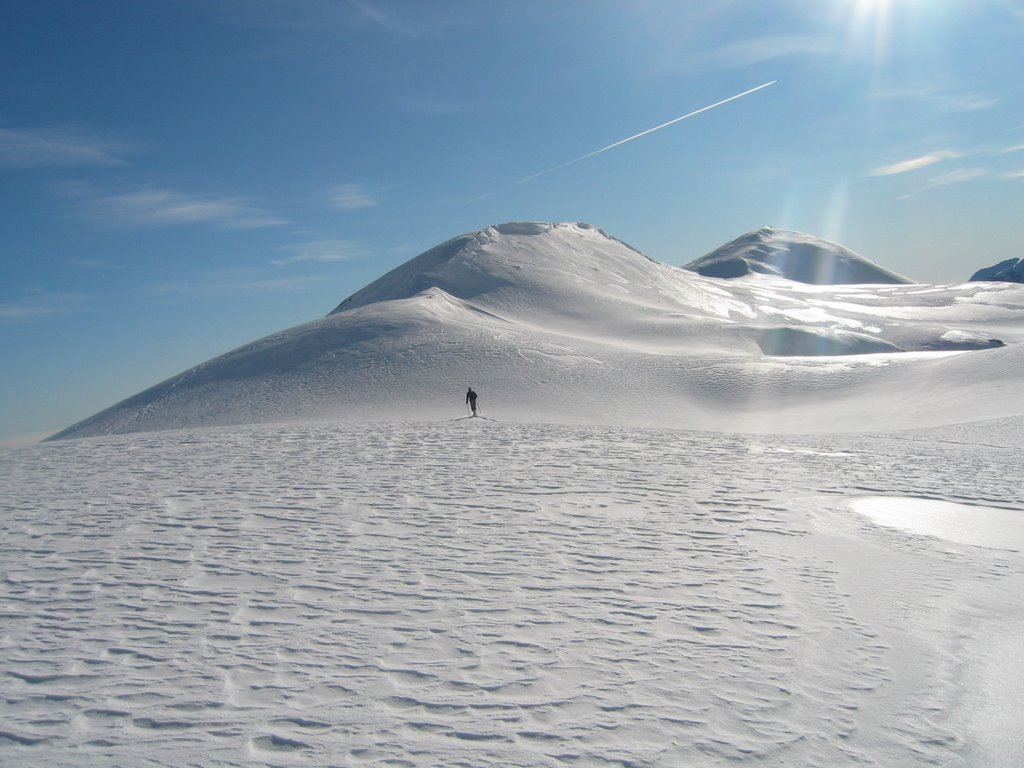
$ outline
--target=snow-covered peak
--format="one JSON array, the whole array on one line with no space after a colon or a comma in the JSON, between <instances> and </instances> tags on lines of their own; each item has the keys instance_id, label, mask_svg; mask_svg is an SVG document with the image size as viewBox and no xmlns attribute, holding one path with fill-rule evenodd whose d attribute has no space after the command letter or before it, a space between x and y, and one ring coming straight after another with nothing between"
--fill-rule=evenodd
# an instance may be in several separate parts
<instances>
[{"instance_id":1,"label":"snow-covered peak","mask_svg":"<svg viewBox=\"0 0 1024 768\"><path fill-rule=\"evenodd\" d=\"M835 243L809 234L788 230L765 227L745 234L688 264L684 267L707 277L735 278L754 273L773 275L804 283L819 285L864 284L908 284L914 281L886 269Z\"/></svg>"},{"instance_id":2,"label":"snow-covered peak","mask_svg":"<svg viewBox=\"0 0 1024 768\"><path fill-rule=\"evenodd\" d=\"M451 295L467 301L513 289L516 294L556 291L581 282L580 277L594 272L635 273L653 263L636 250L589 224L571 223L512 222L489 227L453 238L411 259L344 300L330 314L341 312L377 302L409 298L431 288L439 288Z\"/></svg>"},{"instance_id":3,"label":"snow-covered peak","mask_svg":"<svg viewBox=\"0 0 1024 768\"><path fill-rule=\"evenodd\" d=\"M1016 258L1010 258L992 266L978 270L970 279L970 281L994 281L1024 283L1024 259Z\"/></svg>"}]
</instances>

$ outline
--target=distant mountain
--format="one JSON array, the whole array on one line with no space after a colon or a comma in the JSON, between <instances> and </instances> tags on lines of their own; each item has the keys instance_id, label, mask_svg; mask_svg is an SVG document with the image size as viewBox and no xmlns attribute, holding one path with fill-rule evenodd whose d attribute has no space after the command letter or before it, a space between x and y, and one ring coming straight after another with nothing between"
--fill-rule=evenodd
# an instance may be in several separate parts
<instances>
[{"instance_id":1,"label":"distant mountain","mask_svg":"<svg viewBox=\"0 0 1024 768\"><path fill-rule=\"evenodd\" d=\"M912 280L877 265L841 246L821 238L798 232L765 227L748 233L684 266L706 277L735 278L754 273L773 275L800 282L817 285L862 284L910 284Z\"/></svg>"},{"instance_id":2,"label":"distant mountain","mask_svg":"<svg viewBox=\"0 0 1024 768\"><path fill-rule=\"evenodd\" d=\"M908 427L1003 415L1023 400L1019 373L1024 360L1024 285L993 290L988 282L944 287L913 285L810 285L752 271L746 280L721 280L651 260L626 244L587 224L511 223L461 235L421 254L348 297L324 318L268 336L181 373L59 433L60 438L194 426L319 419L370 421L447 419L463 415L462 393L472 384L486 415L511 420L669 426L736 431L804 431ZM816 243L816 264L857 266L842 250L796 232L775 241ZM949 355L962 350L986 350L975 355Z\"/></svg>"},{"instance_id":3,"label":"distant mountain","mask_svg":"<svg viewBox=\"0 0 1024 768\"><path fill-rule=\"evenodd\" d=\"M1016 258L1010 258L990 267L979 270L971 276L970 281L995 281L1024 283L1024 259Z\"/></svg>"}]
</instances>

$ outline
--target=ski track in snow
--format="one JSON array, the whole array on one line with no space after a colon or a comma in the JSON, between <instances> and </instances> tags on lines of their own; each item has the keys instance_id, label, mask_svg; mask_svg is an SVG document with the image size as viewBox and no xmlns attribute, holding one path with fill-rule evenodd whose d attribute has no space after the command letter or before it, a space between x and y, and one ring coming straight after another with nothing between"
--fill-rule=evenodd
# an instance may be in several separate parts
<instances>
[{"instance_id":1,"label":"ski track in snow","mask_svg":"<svg viewBox=\"0 0 1024 768\"><path fill-rule=\"evenodd\" d=\"M757 436L618 428L527 425L469 421L432 424L266 426L132 435L0 451L0 686L0 761L5 765L676 766L1019 765L1021 722L1004 705L1019 692L998 684L1003 653L1021 653L1023 561L1021 553L959 545L875 525L847 507L851 497L883 494L1024 510L1016 464L1021 422L990 431L965 427L895 435Z\"/></svg>"}]
</instances>

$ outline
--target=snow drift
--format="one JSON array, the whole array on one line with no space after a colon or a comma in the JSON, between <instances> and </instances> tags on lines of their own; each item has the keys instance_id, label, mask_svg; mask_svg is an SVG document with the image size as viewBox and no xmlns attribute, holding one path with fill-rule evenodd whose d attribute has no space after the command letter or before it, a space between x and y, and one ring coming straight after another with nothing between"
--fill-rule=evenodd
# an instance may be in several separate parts
<instances>
[{"instance_id":1,"label":"snow drift","mask_svg":"<svg viewBox=\"0 0 1024 768\"><path fill-rule=\"evenodd\" d=\"M1010 284L972 283L956 286L915 286L824 241L790 234L784 240L813 247L814 264L843 265L842 279L865 274L874 284L813 285L755 271L738 280L723 280L654 261L590 224L515 223L491 227L452 239L407 262L343 301L327 317L265 338L192 368L58 434L59 438L193 426L297 420L437 419L459 415L462 394L470 383L480 392L483 412L509 420L673 426L744 431L854 430L939 424L1024 412L1019 373L1024 357L1024 287Z\"/></svg>"}]
</instances>

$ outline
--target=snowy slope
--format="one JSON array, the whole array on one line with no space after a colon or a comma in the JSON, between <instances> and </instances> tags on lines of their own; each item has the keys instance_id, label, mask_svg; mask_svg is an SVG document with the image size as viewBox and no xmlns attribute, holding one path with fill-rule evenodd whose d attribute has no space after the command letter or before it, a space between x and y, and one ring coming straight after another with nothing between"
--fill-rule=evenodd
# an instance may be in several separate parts
<instances>
[{"instance_id":1,"label":"snowy slope","mask_svg":"<svg viewBox=\"0 0 1024 768\"><path fill-rule=\"evenodd\" d=\"M458 415L466 385L476 387L486 414L510 420L675 426L748 431L843 430L938 424L1024 412L1019 372L1024 357L1024 286L975 282L957 286L885 285L810 285L756 273L740 280L720 280L652 261L629 246L588 225L519 223L492 227L454 239L422 254L351 296L326 318L270 336L191 369L62 432L59 438L191 426L293 420L433 419Z\"/></svg>"}]
</instances>

